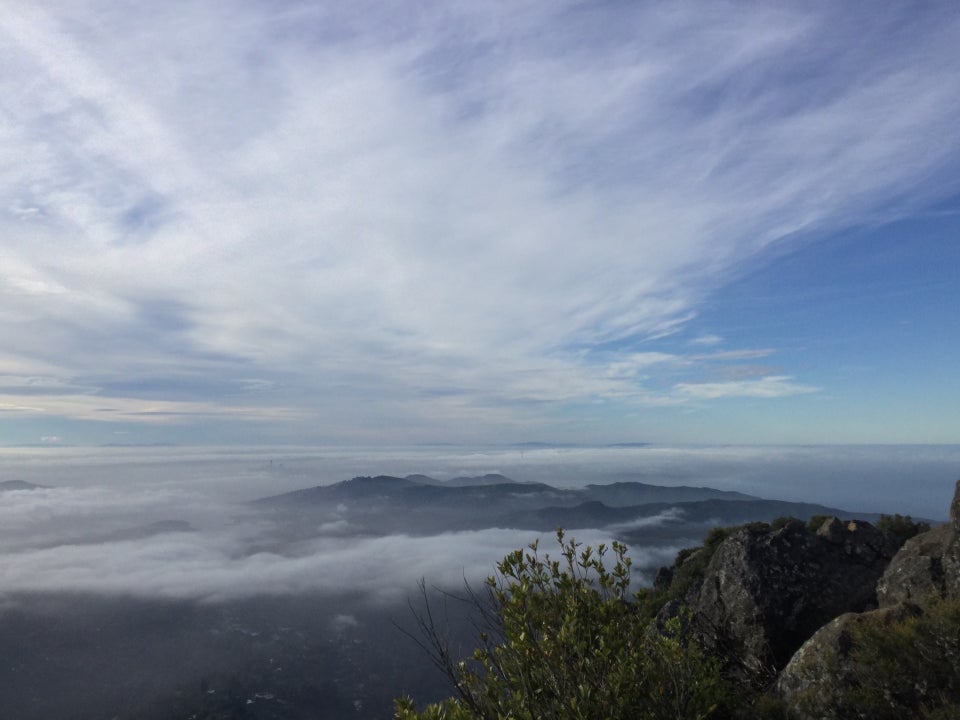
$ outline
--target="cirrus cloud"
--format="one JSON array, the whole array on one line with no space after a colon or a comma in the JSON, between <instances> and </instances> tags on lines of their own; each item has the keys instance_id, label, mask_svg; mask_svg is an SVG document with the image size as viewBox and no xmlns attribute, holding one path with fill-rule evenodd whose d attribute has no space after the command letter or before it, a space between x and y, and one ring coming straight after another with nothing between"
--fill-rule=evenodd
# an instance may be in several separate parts
<instances>
[{"instance_id":1,"label":"cirrus cloud","mask_svg":"<svg viewBox=\"0 0 960 720\"><path fill-rule=\"evenodd\" d=\"M754 398L772 398L817 392L820 388L793 382L793 378L786 376L769 376L754 380L731 381L707 383L678 383L674 389L681 396L698 399L711 399L745 397Z\"/></svg>"},{"instance_id":2,"label":"cirrus cloud","mask_svg":"<svg viewBox=\"0 0 960 720\"><path fill-rule=\"evenodd\" d=\"M174 2L139 7L89 0L16 5L0 19L0 266L0 322L6 342L0 374L42 375L81 391L52 397L49 413L88 420L111 382L123 381L123 419L143 418L127 408L161 393L152 380L165 375L171 402L189 385L196 407L173 408L166 418L243 416L288 427L308 416L317 437L433 437L461 428L472 438L499 428L549 427L558 406L615 399L628 407L652 404L648 373L674 370L660 351L637 353L637 346L682 331L707 295L769 252L852 225L883 222L926 207L956 190L960 17L931 10L905 20L893 6L865 17L854 8L785 3L750 11L723 3L617 6L525 2L458 6L426 2L413 14L405 4L249 3L231 8ZM747 384L677 384L678 397L781 397L811 390L777 375ZM225 384L241 385L255 377L260 412L237 409ZM713 347L719 339L702 334L693 343Z\"/></svg>"}]
</instances>

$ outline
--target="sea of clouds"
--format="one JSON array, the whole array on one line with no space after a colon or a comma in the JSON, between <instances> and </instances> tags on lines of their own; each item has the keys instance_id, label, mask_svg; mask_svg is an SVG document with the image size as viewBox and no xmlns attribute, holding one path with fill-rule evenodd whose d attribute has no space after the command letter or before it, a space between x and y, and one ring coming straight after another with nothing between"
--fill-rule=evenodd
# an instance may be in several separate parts
<instances>
[{"instance_id":1,"label":"sea of clouds","mask_svg":"<svg viewBox=\"0 0 960 720\"><path fill-rule=\"evenodd\" d=\"M73 592L218 601L261 595L358 592L374 602L394 602L415 593L418 579L450 588L487 577L503 555L536 539L536 532L496 528L429 536L355 534L347 522L318 523L314 537L285 544L276 541L274 520L256 513L246 502L263 496L346 479L356 475L425 473L441 479L496 471L521 481L542 481L565 487L630 479L665 485L707 485L781 499L818 502L857 511L906 513L934 519L944 519L960 463L960 446L912 447L515 448L319 449L289 448L247 450L203 448L5 450L0 480L23 480L48 487L0 493L0 587L7 597L29 592ZM630 548L636 566L649 567L670 562L676 547ZM577 539L589 544L609 543L611 530L578 531ZM654 524L672 516L668 514L636 520L631 527Z\"/></svg>"}]
</instances>

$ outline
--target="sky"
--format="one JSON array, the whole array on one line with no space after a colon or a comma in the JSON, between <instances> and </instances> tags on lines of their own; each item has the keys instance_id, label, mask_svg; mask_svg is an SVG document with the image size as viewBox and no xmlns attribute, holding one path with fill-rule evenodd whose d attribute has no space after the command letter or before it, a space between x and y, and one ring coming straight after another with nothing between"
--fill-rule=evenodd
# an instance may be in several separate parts
<instances>
[{"instance_id":1,"label":"sky","mask_svg":"<svg viewBox=\"0 0 960 720\"><path fill-rule=\"evenodd\" d=\"M275 2L238 0L232 3L4 0L0 31L0 444L499 443L525 441L596 443L960 443L957 310L960 298L960 5L954 2Z\"/></svg>"}]
</instances>

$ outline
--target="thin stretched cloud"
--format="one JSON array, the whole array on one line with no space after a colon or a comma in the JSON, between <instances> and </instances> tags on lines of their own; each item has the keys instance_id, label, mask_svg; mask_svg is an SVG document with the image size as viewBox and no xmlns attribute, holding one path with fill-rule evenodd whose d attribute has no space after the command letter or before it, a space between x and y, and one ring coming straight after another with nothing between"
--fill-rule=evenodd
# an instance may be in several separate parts
<instances>
[{"instance_id":1,"label":"thin stretched cloud","mask_svg":"<svg viewBox=\"0 0 960 720\"><path fill-rule=\"evenodd\" d=\"M675 392L682 396L699 399L712 399L741 397L760 398L773 398L818 392L819 388L794 382L790 376L768 376L754 380L736 380L708 383L681 383L675 386Z\"/></svg>"},{"instance_id":2,"label":"thin stretched cloud","mask_svg":"<svg viewBox=\"0 0 960 720\"><path fill-rule=\"evenodd\" d=\"M960 17L950 14L902 20L894 6L859 17L855 8L786 3L744 11L721 3L619 6L550 3L420 4L414 13L406 3L247 3L234 8L175 1L138 7L93 1L17 5L0 17L0 238L0 316L5 340L0 372L22 388L32 376L49 377L42 400L0 396L6 410L106 421L97 408L115 406L125 422L145 420L137 405L159 393L173 403L166 419L244 418L279 425L310 419L319 436L348 432L436 434L469 420L472 429L531 427L550 421L544 407L613 398L628 404L669 404L648 382L658 363L635 353L637 342L682 330L705 295L770 249L840 227L887 220L947 196L959 148ZM680 384L673 398L778 397L811 389L773 375L750 384ZM603 373L609 361L644 366L644 373ZM720 340L701 334L693 343L714 348Z\"/></svg>"}]
</instances>

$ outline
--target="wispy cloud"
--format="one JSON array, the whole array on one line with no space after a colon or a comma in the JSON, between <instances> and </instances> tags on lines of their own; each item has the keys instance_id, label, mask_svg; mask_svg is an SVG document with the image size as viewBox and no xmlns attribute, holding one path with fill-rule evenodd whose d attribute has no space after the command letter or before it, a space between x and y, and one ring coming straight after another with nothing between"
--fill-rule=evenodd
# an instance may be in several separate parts
<instances>
[{"instance_id":1,"label":"wispy cloud","mask_svg":"<svg viewBox=\"0 0 960 720\"><path fill-rule=\"evenodd\" d=\"M696 345L711 346L719 344L723 342L723 340L719 335L712 334L698 336L690 340L690 344Z\"/></svg>"},{"instance_id":2,"label":"wispy cloud","mask_svg":"<svg viewBox=\"0 0 960 720\"><path fill-rule=\"evenodd\" d=\"M608 6L555 3L407 6L249 3L231 9L177 2L131 8L95 2L20 4L0 17L3 57L0 73L0 317L6 342L0 373L50 376L56 382L98 389L118 378L131 381L120 411L131 417L143 396L135 387L176 367L210 383L198 406L168 409L183 416L236 415L222 380L257 389L264 416L314 418L318 434L351 428L449 428L468 421L473 429L545 420L529 406L646 394L642 372L659 354L625 352L602 378L582 348L663 336L684 327L705 295L764 249L802 234L887 218L922 207L956 189L945 173L957 165L960 18L949 12L903 22L891 8L864 21L853 9L784 4L745 13L722 4ZM777 377L741 386L701 384L679 393L703 399L732 396L779 397L805 386ZM83 402L65 396L47 412L88 419L99 392ZM424 391L439 387L458 391L426 404ZM713 336L699 336L694 344L717 345Z\"/></svg>"},{"instance_id":3,"label":"wispy cloud","mask_svg":"<svg viewBox=\"0 0 960 720\"><path fill-rule=\"evenodd\" d=\"M776 350L769 348L763 349L745 349L714 352L706 354L694 355L691 359L702 361L735 361L764 358L774 353Z\"/></svg>"},{"instance_id":4,"label":"wispy cloud","mask_svg":"<svg viewBox=\"0 0 960 720\"><path fill-rule=\"evenodd\" d=\"M0 412L14 412L27 415L54 416L109 422L120 421L143 423L168 423L189 418L194 420L225 419L287 421L303 420L305 416L302 411L283 406L279 407L240 405L212 402L186 402L151 400L132 398L105 398L86 394L56 395L50 394L34 398L29 405L16 400L17 396L0 394Z\"/></svg>"},{"instance_id":5,"label":"wispy cloud","mask_svg":"<svg viewBox=\"0 0 960 720\"><path fill-rule=\"evenodd\" d=\"M705 383L681 383L676 385L674 389L679 395L691 398L708 400L712 399L745 397L754 398L773 398L818 392L820 388L793 382L793 378L786 376L769 376L754 380L747 380Z\"/></svg>"},{"instance_id":6,"label":"wispy cloud","mask_svg":"<svg viewBox=\"0 0 960 720\"><path fill-rule=\"evenodd\" d=\"M682 520L684 513L680 508L670 508L658 514L650 516L640 516L630 521L612 526L609 529L616 532L622 532L653 527L657 527L675 521Z\"/></svg>"},{"instance_id":7,"label":"wispy cloud","mask_svg":"<svg viewBox=\"0 0 960 720\"><path fill-rule=\"evenodd\" d=\"M643 353L633 353L625 356L621 356L607 366L606 373L612 377L634 377L640 372L653 366L668 364L682 364L688 361L682 357L673 354L658 352L645 352Z\"/></svg>"}]
</instances>

